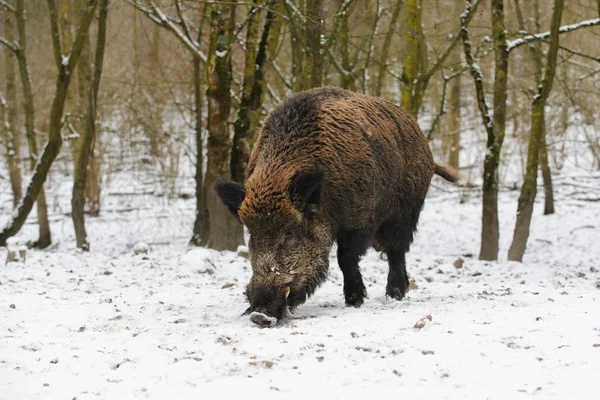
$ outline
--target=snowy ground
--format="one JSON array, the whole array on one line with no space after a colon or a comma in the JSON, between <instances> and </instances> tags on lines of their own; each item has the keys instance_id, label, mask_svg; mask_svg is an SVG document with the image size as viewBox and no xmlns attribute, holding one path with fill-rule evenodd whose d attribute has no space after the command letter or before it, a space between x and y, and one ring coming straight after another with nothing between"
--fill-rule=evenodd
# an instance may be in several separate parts
<instances>
[{"instance_id":1,"label":"snowy ground","mask_svg":"<svg viewBox=\"0 0 600 400\"><path fill-rule=\"evenodd\" d=\"M477 262L480 228L480 201L478 196L433 189L422 215L419 234L409 257L409 272L418 285L402 303L384 298L387 265L373 250L367 254L361 264L370 297L360 309L344 307L341 274L332 256L329 281L290 319L271 329L261 329L240 315L246 307L243 289L251 274L249 262L235 254L185 248L193 218L193 200L169 200L148 196L141 208L135 199L130 208L123 196L110 197L105 209L119 210L88 221L93 253L83 254L75 250L70 218L56 214L52 221L57 246L47 251L28 251L26 262L0 265L0 399L36 399L231 398L235 396L273 398L283 395L287 398L410 398L495 399L544 398L597 399L600 387L600 202L589 191L597 191L600 175L557 177L557 215L543 217L537 204L525 264ZM505 192L500 195L501 229L501 257L505 259L514 224L517 192ZM132 246L140 240L152 243L148 255L133 255ZM35 225L28 223L20 237L35 239ZM459 269L452 264L462 255L465 264ZM0 260L4 260L7 249L0 249Z\"/></svg>"}]
</instances>

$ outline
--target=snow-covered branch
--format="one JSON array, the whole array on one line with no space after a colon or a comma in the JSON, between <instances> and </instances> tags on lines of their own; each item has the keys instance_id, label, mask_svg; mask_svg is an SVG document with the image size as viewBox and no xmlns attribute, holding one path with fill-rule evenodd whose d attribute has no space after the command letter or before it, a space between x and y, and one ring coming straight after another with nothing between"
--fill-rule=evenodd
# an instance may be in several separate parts
<instances>
[{"instance_id":1,"label":"snow-covered branch","mask_svg":"<svg viewBox=\"0 0 600 400\"><path fill-rule=\"evenodd\" d=\"M179 18L180 18L181 24L187 37L191 40L193 40L193 36L192 36L190 27L189 27L184 15L183 8L181 2L181 0L175 0L175 4ZM194 42L194 43L199 49L199 44Z\"/></svg>"},{"instance_id":2,"label":"snow-covered branch","mask_svg":"<svg viewBox=\"0 0 600 400\"><path fill-rule=\"evenodd\" d=\"M10 43L7 39L1 36L0 37L0 43L6 46L7 48L16 53L18 49L18 48L15 43Z\"/></svg>"},{"instance_id":3,"label":"snow-covered branch","mask_svg":"<svg viewBox=\"0 0 600 400\"><path fill-rule=\"evenodd\" d=\"M4 0L0 0L0 9L7 10L13 13L17 12L16 11L16 9Z\"/></svg>"},{"instance_id":4,"label":"snow-covered branch","mask_svg":"<svg viewBox=\"0 0 600 400\"><path fill-rule=\"evenodd\" d=\"M516 48L529 43L544 40L550 37L550 31L536 34L530 34L518 39L513 40L507 42L507 51L511 52L510 51ZM593 19L582 21L578 23L569 25L563 26L559 29L559 33L565 33L577 30L583 28L595 26L600 25L600 18Z\"/></svg>"},{"instance_id":5,"label":"snow-covered branch","mask_svg":"<svg viewBox=\"0 0 600 400\"><path fill-rule=\"evenodd\" d=\"M206 55L200 50L200 46L191 35L189 27L185 21L179 0L175 2L178 12L182 19L178 21L168 16L158 7L154 1L149 1L150 9L139 4L137 0L124 0L129 4L145 14L155 23L170 30L184 45L193 55L197 57L203 62L207 61ZM184 30L183 32L177 25L182 25Z\"/></svg>"}]
</instances>

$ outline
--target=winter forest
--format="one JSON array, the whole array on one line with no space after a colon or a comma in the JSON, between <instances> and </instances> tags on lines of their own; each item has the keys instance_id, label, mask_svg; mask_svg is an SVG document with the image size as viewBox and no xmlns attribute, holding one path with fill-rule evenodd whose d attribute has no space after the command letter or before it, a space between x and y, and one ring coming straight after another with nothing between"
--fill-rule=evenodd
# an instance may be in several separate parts
<instances>
[{"instance_id":1,"label":"winter forest","mask_svg":"<svg viewBox=\"0 0 600 400\"><path fill-rule=\"evenodd\" d=\"M398 394L418 398L595 398L600 390L600 71L600 0L0 0L0 393L8 399L165 398L315 396L334 399ZM262 329L241 313L253 304L248 283L257 272L249 232L213 190L216 182L244 182L266 115L295 95L318 87L335 87L385 100L416 120L437 163L460 176L455 184L433 176L406 261L408 293L400 302L386 292L394 261L389 252L370 248L359 261L367 298L352 308L339 239L329 253L325 280L310 297L270 329Z\"/></svg>"}]
</instances>

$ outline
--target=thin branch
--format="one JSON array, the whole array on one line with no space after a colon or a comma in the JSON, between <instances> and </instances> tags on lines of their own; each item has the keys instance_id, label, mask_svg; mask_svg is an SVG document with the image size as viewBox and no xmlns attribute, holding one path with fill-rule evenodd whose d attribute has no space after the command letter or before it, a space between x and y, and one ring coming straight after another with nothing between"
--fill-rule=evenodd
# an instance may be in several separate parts
<instances>
[{"instance_id":1,"label":"thin branch","mask_svg":"<svg viewBox=\"0 0 600 400\"><path fill-rule=\"evenodd\" d=\"M4 0L0 0L0 9L6 10L12 12L12 13L16 13L16 9Z\"/></svg>"},{"instance_id":2,"label":"thin branch","mask_svg":"<svg viewBox=\"0 0 600 400\"><path fill-rule=\"evenodd\" d=\"M282 82L288 89L293 90L293 86L287 81L281 69L278 64L274 61L273 60L272 65L273 69L277 72L276 73L281 80Z\"/></svg>"},{"instance_id":3,"label":"thin branch","mask_svg":"<svg viewBox=\"0 0 600 400\"><path fill-rule=\"evenodd\" d=\"M4 45L9 49L15 53L17 53L18 49L19 48L15 45L17 44L11 44L8 40L1 36L0 37L0 43Z\"/></svg>"},{"instance_id":4,"label":"thin branch","mask_svg":"<svg viewBox=\"0 0 600 400\"><path fill-rule=\"evenodd\" d=\"M482 0L478 0L472 5L468 2L463 13L460 15L461 21L461 31L454 35L450 44L438 59L434 65L428 70L422 74L422 77L429 78L434 74L442 67L446 60L458 44L461 38L461 32L464 26L465 30L468 27L481 1Z\"/></svg>"},{"instance_id":5,"label":"thin branch","mask_svg":"<svg viewBox=\"0 0 600 400\"><path fill-rule=\"evenodd\" d=\"M560 49L574 55L591 60L596 62L600 62L600 57L596 57L581 53L577 51L561 46L559 46L559 50ZM544 42L548 42L546 41L544 40Z\"/></svg>"},{"instance_id":6,"label":"thin branch","mask_svg":"<svg viewBox=\"0 0 600 400\"><path fill-rule=\"evenodd\" d=\"M323 46L324 49L329 49L333 44L335 39L337 39L339 35L338 35L342 24L342 20L347 17L348 10L352 4L353 0L345 0L340 6L334 17L333 29L331 33L326 41Z\"/></svg>"},{"instance_id":7,"label":"thin branch","mask_svg":"<svg viewBox=\"0 0 600 400\"><path fill-rule=\"evenodd\" d=\"M507 42L507 51L512 51L512 50L528 43L537 41L544 40L550 37L550 31L536 34L530 34L518 39L513 40ZM600 25L600 18L596 18L594 19L586 20L578 23L564 26L559 28L559 33L565 33L577 30L583 28L595 26Z\"/></svg>"},{"instance_id":8,"label":"thin branch","mask_svg":"<svg viewBox=\"0 0 600 400\"><path fill-rule=\"evenodd\" d=\"M172 32L192 54L194 56L199 58L202 62L206 63L207 59L206 55L200 50L200 46L190 34L189 28L185 22L175 20L167 15L151 0L149 2L151 9L141 6L137 1L125 0L128 3L144 13L154 22L161 26L166 28ZM184 31L183 33L177 25L183 25L185 33ZM180 9L178 6L178 13ZM176 2L177 5L180 2ZM183 13L181 15L183 18Z\"/></svg>"},{"instance_id":9,"label":"thin branch","mask_svg":"<svg viewBox=\"0 0 600 400\"><path fill-rule=\"evenodd\" d=\"M185 18L182 7L181 2L181 0L175 0L175 4L179 18L180 18L181 24L184 30L184 31L188 38L193 41L193 36L191 35L191 31ZM193 44L197 46L196 47L200 48L200 47L199 43L195 43Z\"/></svg>"},{"instance_id":10,"label":"thin branch","mask_svg":"<svg viewBox=\"0 0 600 400\"><path fill-rule=\"evenodd\" d=\"M427 136L428 140L432 140L434 134L436 129L440 122L442 117L446 114L445 106L445 102L447 91L447 84L452 80L457 77L461 75L469 68L466 67L461 68L453 74L448 76L442 72L443 86L442 94L440 104L440 110L433 122L432 121L431 127ZM452 133L445 135L450 135L454 133Z\"/></svg>"},{"instance_id":11,"label":"thin branch","mask_svg":"<svg viewBox=\"0 0 600 400\"><path fill-rule=\"evenodd\" d=\"M434 133L441 120L441 119L446 112L445 107L445 103L447 91L447 85L449 80L442 72L443 80L443 85L442 94L440 102L440 109L432 123L429 131L426 138L430 141L432 140Z\"/></svg>"}]
</instances>

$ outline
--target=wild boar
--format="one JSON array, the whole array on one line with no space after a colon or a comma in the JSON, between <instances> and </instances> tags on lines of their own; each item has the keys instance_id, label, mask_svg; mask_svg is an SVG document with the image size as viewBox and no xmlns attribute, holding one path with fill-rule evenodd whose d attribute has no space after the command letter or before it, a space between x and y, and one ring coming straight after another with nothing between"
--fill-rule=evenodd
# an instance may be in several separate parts
<instances>
[{"instance_id":1,"label":"wild boar","mask_svg":"<svg viewBox=\"0 0 600 400\"><path fill-rule=\"evenodd\" d=\"M244 186L234 182L217 182L214 189L221 200L249 231L249 249L253 275L246 289L252 321L262 326L272 326L292 309L302 304L327 277L331 247L337 242L337 259L344 278L344 295L347 306L361 307L367 294L359 267L360 259L371 245L386 253L389 266L386 295L398 300L403 299L409 286L405 257L412 241L422 207L433 175L437 174L454 183L459 177L449 169L435 164L426 138L415 121L403 109L385 100L329 87L311 90L295 95L270 112L264 122L247 167Z\"/></svg>"}]
</instances>

